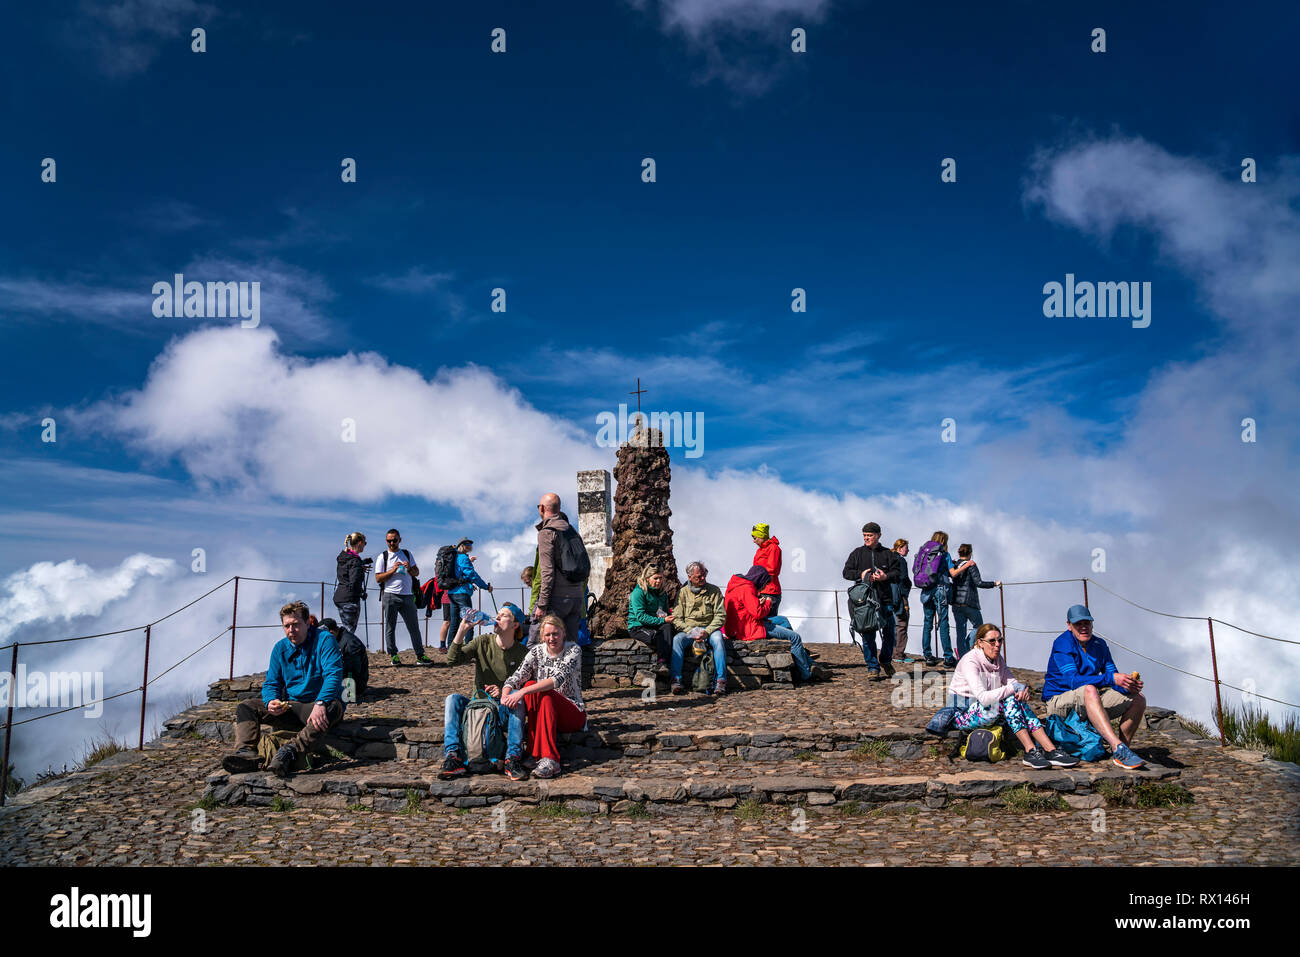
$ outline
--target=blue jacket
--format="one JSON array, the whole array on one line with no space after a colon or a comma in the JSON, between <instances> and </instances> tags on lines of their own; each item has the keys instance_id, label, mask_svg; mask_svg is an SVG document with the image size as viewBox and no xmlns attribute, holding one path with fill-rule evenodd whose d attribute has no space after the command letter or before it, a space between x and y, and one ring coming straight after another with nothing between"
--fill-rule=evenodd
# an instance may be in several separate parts
<instances>
[{"instance_id":1,"label":"blue jacket","mask_svg":"<svg viewBox=\"0 0 1300 957\"><path fill-rule=\"evenodd\" d=\"M1068 629L1054 640L1046 673L1043 697L1044 702L1057 695L1090 684L1102 688L1113 688L1123 691L1114 683L1114 676L1117 670L1108 647L1104 640L1094 635L1085 644L1080 643Z\"/></svg>"},{"instance_id":2,"label":"blue jacket","mask_svg":"<svg viewBox=\"0 0 1300 957\"><path fill-rule=\"evenodd\" d=\"M456 576L462 583L450 590L450 594L472 594L475 586L486 589L488 585L477 573L468 555L464 553L457 553Z\"/></svg>"},{"instance_id":3,"label":"blue jacket","mask_svg":"<svg viewBox=\"0 0 1300 957\"><path fill-rule=\"evenodd\" d=\"M318 628L308 633L301 646L295 646L289 638L282 638L273 648L262 690L263 702L268 703L274 699L307 702L341 700L343 671L342 659L334 636L328 631Z\"/></svg>"}]
</instances>

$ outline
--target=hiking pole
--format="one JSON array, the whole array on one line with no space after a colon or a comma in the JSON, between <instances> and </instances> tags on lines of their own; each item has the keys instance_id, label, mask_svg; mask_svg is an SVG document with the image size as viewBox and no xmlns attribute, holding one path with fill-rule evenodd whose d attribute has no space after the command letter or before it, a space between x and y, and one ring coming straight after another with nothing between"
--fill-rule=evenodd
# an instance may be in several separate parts
<instances>
[{"instance_id":1,"label":"hiking pole","mask_svg":"<svg viewBox=\"0 0 1300 957\"><path fill-rule=\"evenodd\" d=\"M499 608L496 601L495 597L494 592L490 590L489 594L492 599L494 610L499 615ZM491 585L491 583L488 584Z\"/></svg>"},{"instance_id":2,"label":"hiking pole","mask_svg":"<svg viewBox=\"0 0 1300 957\"><path fill-rule=\"evenodd\" d=\"M368 614L368 577L370 569L366 567L363 574L363 593L362 597L363 611L365 615L365 623L366 645L368 651L369 649Z\"/></svg>"}]
</instances>

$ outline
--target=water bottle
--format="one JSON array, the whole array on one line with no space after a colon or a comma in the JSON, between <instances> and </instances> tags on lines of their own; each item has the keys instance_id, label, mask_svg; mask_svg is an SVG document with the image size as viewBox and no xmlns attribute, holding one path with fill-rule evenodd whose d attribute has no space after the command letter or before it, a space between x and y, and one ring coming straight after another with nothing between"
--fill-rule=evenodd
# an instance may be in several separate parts
<instances>
[{"instance_id":1,"label":"water bottle","mask_svg":"<svg viewBox=\"0 0 1300 957\"><path fill-rule=\"evenodd\" d=\"M346 703L356 703L356 684L355 680L352 676L348 676L343 681L343 691L342 700Z\"/></svg>"}]
</instances>

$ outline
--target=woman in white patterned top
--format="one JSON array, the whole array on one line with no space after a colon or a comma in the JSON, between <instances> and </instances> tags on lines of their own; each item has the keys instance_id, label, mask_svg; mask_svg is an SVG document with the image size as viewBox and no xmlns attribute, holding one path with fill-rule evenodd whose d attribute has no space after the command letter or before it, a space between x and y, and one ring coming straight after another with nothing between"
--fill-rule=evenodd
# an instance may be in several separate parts
<instances>
[{"instance_id":1,"label":"woman in white patterned top","mask_svg":"<svg viewBox=\"0 0 1300 957\"><path fill-rule=\"evenodd\" d=\"M551 778L561 773L558 734L581 731L587 722L580 686L582 666L581 647L565 640L566 631L564 621L555 615L546 615L538 625L539 641L532 646L517 670L502 688L501 704L509 709L522 701L526 710L531 753L537 760L534 777Z\"/></svg>"}]
</instances>

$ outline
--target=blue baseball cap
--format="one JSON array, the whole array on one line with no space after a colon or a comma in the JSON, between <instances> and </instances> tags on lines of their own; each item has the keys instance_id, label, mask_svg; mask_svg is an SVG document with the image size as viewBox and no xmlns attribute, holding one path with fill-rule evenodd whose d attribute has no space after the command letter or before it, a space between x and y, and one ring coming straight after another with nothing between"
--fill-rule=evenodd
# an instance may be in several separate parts
<instances>
[{"instance_id":1,"label":"blue baseball cap","mask_svg":"<svg viewBox=\"0 0 1300 957\"><path fill-rule=\"evenodd\" d=\"M1087 607L1081 604L1077 604L1070 607L1067 612L1067 623L1074 624L1085 620L1090 622L1094 620Z\"/></svg>"},{"instance_id":2,"label":"blue baseball cap","mask_svg":"<svg viewBox=\"0 0 1300 957\"><path fill-rule=\"evenodd\" d=\"M503 602L501 607L511 613L517 624L521 625L525 624L525 618L523 613L519 607L513 603L509 602Z\"/></svg>"}]
</instances>

